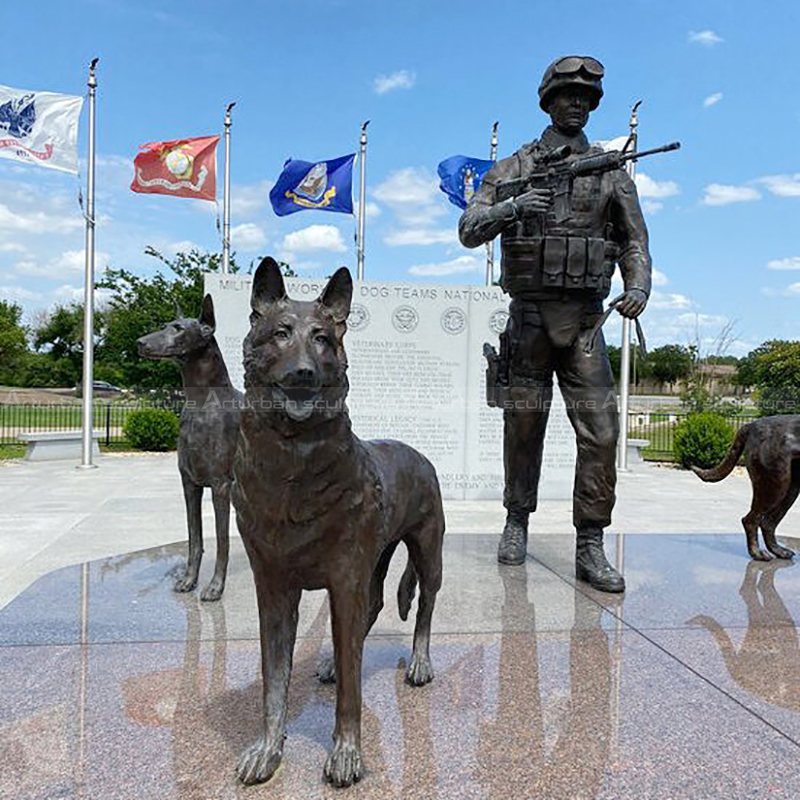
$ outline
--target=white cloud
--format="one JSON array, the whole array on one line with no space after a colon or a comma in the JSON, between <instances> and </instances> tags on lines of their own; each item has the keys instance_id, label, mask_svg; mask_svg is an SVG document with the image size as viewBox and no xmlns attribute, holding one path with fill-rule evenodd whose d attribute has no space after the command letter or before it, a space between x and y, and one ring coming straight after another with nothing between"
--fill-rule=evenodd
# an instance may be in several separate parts
<instances>
[{"instance_id":1,"label":"white cloud","mask_svg":"<svg viewBox=\"0 0 800 800\"><path fill-rule=\"evenodd\" d=\"M691 43L697 43L709 47L724 41L725 40L712 30L697 31L689 31L687 39Z\"/></svg>"},{"instance_id":2,"label":"white cloud","mask_svg":"<svg viewBox=\"0 0 800 800\"><path fill-rule=\"evenodd\" d=\"M373 219L381 215L382 211L378 204L368 200L366 204L366 219ZM354 216L358 218L360 205L358 201L354 201L353 205L354 209Z\"/></svg>"},{"instance_id":3,"label":"white cloud","mask_svg":"<svg viewBox=\"0 0 800 800\"><path fill-rule=\"evenodd\" d=\"M635 179L638 194L642 198L665 198L677 195L680 191L678 184L673 181L660 181L653 179L644 172L637 172Z\"/></svg>"},{"instance_id":4,"label":"white cloud","mask_svg":"<svg viewBox=\"0 0 800 800\"><path fill-rule=\"evenodd\" d=\"M344 241L340 230L332 225L315 224L297 231L290 233L285 236L281 246L283 250L289 253L301 253L319 251L342 252L346 251L347 247Z\"/></svg>"},{"instance_id":5,"label":"white cloud","mask_svg":"<svg viewBox=\"0 0 800 800\"><path fill-rule=\"evenodd\" d=\"M231 243L234 248L241 251L253 251L257 250L265 245L267 240L263 231L259 226L254 223L243 223L232 227L230 232L231 238Z\"/></svg>"},{"instance_id":6,"label":"white cloud","mask_svg":"<svg viewBox=\"0 0 800 800\"><path fill-rule=\"evenodd\" d=\"M384 244L391 247L415 245L454 244L458 242L458 236L455 228L441 229L415 228L408 228L391 232L383 238Z\"/></svg>"},{"instance_id":7,"label":"white cloud","mask_svg":"<svg viewBox=\"0 0 800 800\"><path fill-rule=\"evenodd\" d=\"M796 256L773 260L768 262L767 267L768 269L782 271L787 271L800 270L800 256Z\"/></svg>"},{"instance_id":8,"label":"white cloud","mask_svg":"<svg viewBox=\"0 0 800 800\"><path fill-rule=\"evenodd\" d=\"M0 298L7 300L20 302L41 300L41 295L20 286L14 286L4 285L0 287Z\"/></svg>"},{"instance_id":9,"label":"white cloud","mask_svg":"<svg viewBox=\"0 0 800 800\"><path fill-rule=\"evenodd\" d=\"M667 285L669 281L665 273L654 267L652 269L652 282L653 286L662 286Z\"/></svg>"},{"instance_id":10,"label":"white cloud","mask_svg":"<svg viewBox=\"0 0 800 800\"><path fill-rule=\"evenodd\" d=\"M706 186L704 190L704 196L702 202L706 205L719 206L734 203L758 200L762 197L756 188L745 186L735 186L718 184L714 183Z\"/></svg>"},{"instance_id":11,"label":"white cloud","mask_svg":"<svg viewBox=\"0 0 800 800\"><path fill-rule=\"evenodd\" d=\"M661 310L668 309L673 310L691 308L692 302L690 298L682 294L676 293L667 293L656 290L653 290L649 300L648 307Z\"/></svg>"},{"instance_id":12,"label":"white cloud","mask_svg":"<svg viewBox=\"0 0 800 800\"><path fill-rule=\"evenodd\" d=\"M26 253L27 249L22 245L17 243L11 242L2 242L0 245L0 252L13 252Z\"/></svg>"},{"instance_id":13,"label":"white cloud","mask_svg":"<svg viewBox=\"0 0 800 800\"><path fill-rule=\"evenodd\" d=\"M70 250L62 253L58 256L42 264L32 259L24 259L16 264L14 270L17 274L38 277L49 278L54 280L62 278L68 275L81 274L85 268L85 250ZM111 259L110 255L101 251L95 251L95 270L99 271L105 269Z\"/></svg>"},{"instance_id":14,"label":"white cloud","mask_svg":"<svg viewBox=\"0 0 800 800\"><path fill-rule=\"evenodd\" d=\"M793 174L785 174L781 175L767 176L757 179L756 182L765 185L770 192L774 195L782 197L795 197L800 196L800 172Z\"/></svg>"},{"instance_id":15,"label":"white cloud","mask_svg":"<svg viewBox=\"0 0 800 800\"><path fill-rule=\"evenodd\" d=\"M416 79L416 74L408 70L400 70L388 75L380 75L375 78L373 82L373 89L377 94L382 95L390 91L398 89L410 89L415 85Z\"/></svg>"},{"instance_id":16,"label":"white cloud","mask_svg":"<svg viewBox=\"0 0 800 800\"><path fill-rule=\"evenodd\" d=\"M204 252L207 250L191 240L178 240L180 241L170 242L163 247L163 251L173 254L182 253L188 253L195 249L200 252Z\"/></svg>"},{"instance_id":17,"label":"white cloud","mask_svg":"<svg viewBox=\"0 0 800 800\"><path fill-rule=\"evenodd\" d=\"M438 178L424 168L407 167L391 173L387 179L376 187L372 193L374 197L393 211L401 225L409 227L424 228L430 227L436 218L447 214L447 209L439 188Z\"/></svg>"},{"instance_id":18,"label":"white cloud","mask_svg":"<svg viewBox=\"0 0 800 800\"><path fill-rule=\"evenodd\" d=\"M427 277L433 277L446 276L458 274L481 272L486 268L486 259L481 259L473 255L463 255L446 262L424 264L412 266L408 271L411 275Z\"/></svg>"},{"instance_id":19,"label":"white cloud","mask_svg":"<svg viewBox=\"0 0 800 800\"><path fill-rule=\"evenodd\" d=\"M25 213L19 213L11 210L4 204L0 204L0 230L5 230L39 234L68 233L80 229L84 226L84 220L76 214L72 216L58 216L39 211L32 211Z\"/></svg>"},{"instance_id":20,"label":"white cloud","mask_svg":"<svg viewBox=\"0 0 800 800\"><path fill-rule=\"evenodd\" d=\"M706 97L703 102L703 106L706 108L710 107L716 104L723 99L723 93L718 92L713 94Z\"/></svg>"},{"instance_id":21,"label":"white cloud","mask_svg":"<svg viewBox=\"0 0 800 800\"><path fill-rule=\"evenodd\" d=\"M231 189L231 214L233 218L246 218L256 213L264 207L268 199L270 190L275 183L271 180L264 180L258 183L250 185L234 185Z\"/></svg>"},{"instance_id":22,"label":"white cloud","mask_svg":"<svg viewBox=\"0 0 800 800\"><path fill-rule=\"evenodd\" d=\"M664 205L662 202L654 200L648 199L642 199L641 205L643 212L647 214L654 214L658 212L663 209Z\"/></svg>"}]
</instances>

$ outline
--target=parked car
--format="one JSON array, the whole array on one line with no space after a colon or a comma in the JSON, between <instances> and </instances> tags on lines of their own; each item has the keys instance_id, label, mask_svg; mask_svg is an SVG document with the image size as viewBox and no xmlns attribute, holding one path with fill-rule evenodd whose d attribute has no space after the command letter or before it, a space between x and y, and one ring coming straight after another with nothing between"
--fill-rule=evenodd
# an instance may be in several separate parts
<instances>
[{"instance_id":1,"label":"parked car","mask_svg":"<svg viewBox=\"0 0 800 800\"><path fill-rule=\"evenodd\" d=\"M93 383L93 393L97 395L122 395L126 391L106 381L95 380ZM77 397L82 397L82 384L77 384L74 389L74 392Z\"/></svg>"}]
</instances>

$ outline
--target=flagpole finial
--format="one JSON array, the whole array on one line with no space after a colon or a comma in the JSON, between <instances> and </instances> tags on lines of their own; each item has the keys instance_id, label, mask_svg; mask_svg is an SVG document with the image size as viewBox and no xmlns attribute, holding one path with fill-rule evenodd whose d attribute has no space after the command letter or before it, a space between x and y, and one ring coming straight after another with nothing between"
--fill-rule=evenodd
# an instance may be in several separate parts
<instances>
[{"instance_id":1,"label":"flagpole finial","mask_svg":"<svg viewBox=\"0 0 800 800\"><path fill-rule=\"evenodd\" d=\"M235 101L228 104L226 108L225 115L225 124L230 126L231 122L231 112L236 104Z\"/></svg>"},{"instance_id":2,"label":"flagpole finial","mask_svg":"<svg viewBox=\"0 0 800 800\"><path fill-rule=\"evenodd\" d=\"M89 72L88 85L91 87L96 87L97 83L96 76L96 66L99 61L99 57L94 57L91 61L89 67Z\"/></svg>"},{"instance_id":3,"label":"flagpole finial","mask_svg":"<svg viewBox=\"0 0 800 800\"><path fill-rule=\"evenodd\" d=\"M630 125L631 131L635 130L638 125L638 109L642 103L641 99L635 102L631 110Z\"/></svg>"},{"instance_id":4,"label":"flagpole finial","mask_svg":"<svg viewBox=\"0 0 800 800\"><path fill-rule=\"evenodd\" d=\"M364 121L361 126L361 144L364 145L366 144L366 140L367 134L366 135L367 127L371 121L370 120Z\"/></svg>"}]
</instances>

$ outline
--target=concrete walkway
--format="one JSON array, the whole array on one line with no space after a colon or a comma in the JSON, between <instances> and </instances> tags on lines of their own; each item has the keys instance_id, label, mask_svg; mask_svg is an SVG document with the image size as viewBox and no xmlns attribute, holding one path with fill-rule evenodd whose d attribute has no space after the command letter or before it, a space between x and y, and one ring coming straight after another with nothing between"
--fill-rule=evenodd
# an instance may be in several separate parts
<instances>
[{"instance_id":1,"label":"concrete walkway","mask_svg":"<svg viewBox=\"0 0 800 800\"><path fill-rule=\"evenodd\" d=\"M99 460L99 470L78 471L72 462L29 463L21 461L0 462L0 609L45 573L64 566L186 539L186 527L181 486L174 453L163 455L106 455ZM733 475L720 484L703 485L693 474L673 468L645 465L620 476L613 530L626 533L741 533L740 519L750 505L750 487L746 475ZM447 528L450 533L498 533L503 526L504 512L500 501L451 501L446 503ZM532 531L539 535L572 533L570 501L544 501L533 519ZM780 534L796 536L800 525L800 504L796 505L781 525ZM204 535L213 538L213 510L208 492L203 503Z\"/></svg>"}]
</instances>

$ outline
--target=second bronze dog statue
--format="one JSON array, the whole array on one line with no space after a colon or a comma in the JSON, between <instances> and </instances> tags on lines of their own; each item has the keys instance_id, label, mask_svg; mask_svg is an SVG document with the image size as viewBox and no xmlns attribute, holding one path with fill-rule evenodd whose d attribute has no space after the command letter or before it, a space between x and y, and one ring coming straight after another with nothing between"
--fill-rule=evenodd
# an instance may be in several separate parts
<instances>
[{"instance_id":1,"label":"second bronze dog statue","mask_svg":"<svg viewBox=\"0 0 800 800\"><path fill-rule=\"evenodd\" d=\"M405 570L398 593L401 614L407 614L418 578L420 591L412 656L406 680L419 687L433 678L429 652L432 611L442 578L441 558L444 517L436 472L428 460L410 447L395 441L360 441L352 432L345 402L348 389L347 363L343 342L352 294L351 274L344 268L337 270L316 303L289 300L277 262L266 257L253 277L251 328L244 345L246 399L234 469L233 499L239 528L253 570L260 621L265 730L257 742L243 754L237 770L241 780L248 784L269 780L282 760L287 714L287 699L301 590L328 589L331 612L337 696L333 749L324 767L325 777L336 786L347 786L361 778L361 675L364 638L383 607L383 585L392 555L401 540L406 544L414 568Z\"/></svg>"},{"instance_id":2,"label":"second bronze dog statue","mask_svg":"<svg viewBox=\"0 0 800 800\"><path fill-rule=\"evenodd\" d=\"M728 476L744 451L745 463L751 481L753 493L750 512L741 520L746 534L748 551L752 559L768 560L773 556L791 560L793 551L778 544L775 534L778 525L794 503L800 491L800 415L777 415L759 419L742 427L738 432L728 454L717 467L710 469L691 468L705 482L717 482ZM758 531L760 527L767 550L758 548Z\"/></svg>"}]
</instances>

